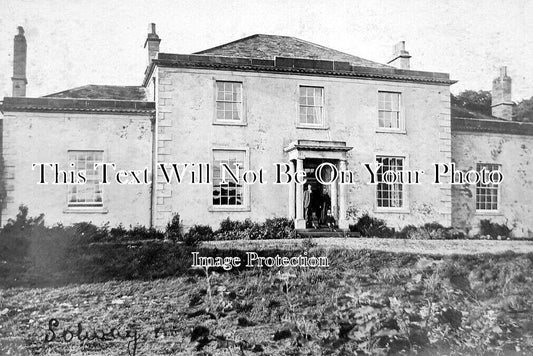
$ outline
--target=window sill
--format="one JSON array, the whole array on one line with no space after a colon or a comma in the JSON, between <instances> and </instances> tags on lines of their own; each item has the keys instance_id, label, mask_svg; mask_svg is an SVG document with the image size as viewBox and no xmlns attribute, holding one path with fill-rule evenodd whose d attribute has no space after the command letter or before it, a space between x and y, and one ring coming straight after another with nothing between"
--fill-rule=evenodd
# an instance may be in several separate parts
<instances>
[{"instance_id":1,"label":"window sill","mask_svg":"<svg viewBox=\"0 0 533 356\"><path fill-rule=\"evenodd\" d=\"M297 127L295 128L300 129L308 129L325 130L329 130L329 126L315 125L305 125L299 124L295 126Z\"/></svg>"},{"instance_id":2,"label":"window sill","mask_svg":"<svg viewBox=\"0 0 533 356\"><path fill-rule=\"evenodd\" d=\"M406 208L375 208L374 211L376 213L389 213L396 214L394 213L401 214L409 214L410 212L410 210Z\"/></svg>"},{"instance_id":3,"label":"window sill","mask_svg":"<svg viewBox=\"0 0 533 356\"><path fill-rule=\"evenodd\" d=\"M214 120L213 125L222 126L247 126L247 123L243 121L234 121L236 122L230 121L215 121Z\"/></svg>"},{"instance_id":4,"label":"window sill","mask_svg":"<svg viewBox=\"0 0 533 356\"><path fill-rule=\"evenodd\" d=\"M70 213L91 214L106 214L108 213L108 209L102 207L100 208L79 207L69 207L65 209L64 208L63 213Z\"/></svg>"},{"instance_id":5,"label":"window sill","mask_svg":"<svg viewBox=\"0 0 533 356\"><path fill-rule=\"evenodd\" d=\"M214 207L215 206L210 206L208 209L209 212L250 212L251 210L251 208L246 206L242 207L222 206L218 207L220 206Z\"/></svg>"},{"instance_id":6,"label":"window sill","mask_svg":"<svg viewBox=\"0 0 533 356\"><path fill-rule=\"evenodd\" d=\"M391 129L381 128L377 128L376 131L376 133L384 133L401 134L407 134L406 130L404 129Z\"/></svg>"},{"instance_id":7,"label":"window sill","mask_svg":"<svg viewBox=\"0 0 533 356\"><path fill-rule=\"evenodd\" d=\"M475 215L484 216L503 216L503 213L499 210L476 210Z\"/></svg>"}]
</instances>

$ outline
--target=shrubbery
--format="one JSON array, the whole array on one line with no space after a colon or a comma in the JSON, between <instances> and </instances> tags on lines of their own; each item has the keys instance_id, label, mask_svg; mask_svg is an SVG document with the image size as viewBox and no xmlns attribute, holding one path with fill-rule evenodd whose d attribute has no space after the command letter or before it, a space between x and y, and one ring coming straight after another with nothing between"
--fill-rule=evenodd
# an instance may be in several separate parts
<instances>
[{"instance_id":1,"label":"shrubbery","mask_svg":"<svg viewBox=\"0 0 533 356\"><path fill-rule=\"evenodd\" d=\"M50 227L44 227L44 214L37 217L29 217L27 207L20 206L16 219L10 219L1 231L4 238L2 244L5 251L12 251L15 255L19 254L15 250L23 251L28 246L28 239L35 235L43 236L48 235L56 235L61 238L71 241L75 240L81 243L127 243L136 241L159 240L181 241L188 245L197 245L200 241L246 239L250 240L265 239L284 239L296 237L293 220L285 218L277 218L267 219L264 223L255 222L249 219L238 221L228 218L222 221L218 230L214 231L209 225L195 225L185 233L179 214L175 214L167 225L164 231L160 231L154 228L149 228L139 225L126 228L121 224L115 227L110 227L108 223L98 226L90 222L84 222L76 223L71 226L64 226L60 224Z\"/></svg>"},{"instance_id":2,"label":"shrubbery","mask_svg":"<svg viewBox=\"0 0 533 356\"><path fill-rule=\"evenodd\" d=\"M104 281L109 279L158 278L186 272L190 266L191 251L201 251L204 255L233 253L202 248L198 246L201 241L228 239L286 239L296 237L292 220L281 218L269 219L262 223L254 222L250 220L240 221L225 219L216 232L208 225L194 225L183 235L181 222L178 217L173 218L165 233L140 226L126 228L121 225L111 228L107 225L98 227L90 223L79 223L72 226L57 225L50 227L44 226L44 216L29 217L27 208L21 207L17 217L9 222L0 233L0 285L43 285L57 283ZM432 238L447 239L464 237L462 232L433 223L418 227L410 225L397 232L386 226L383 220L364 215L352 228L366 236L406 238ZM491 228L494 236L503 235L511 230L501 225L484 223L483 229ZM178 244L164 237L172 237L184 243ZM143 240L149 242L136 243Z\"/></svg>"},{"instance_id":3,"label":"shrubbery","mask_svg":"<svg viewBox=\"0 0 533 356\"><path fill-rule=\"evenodd\" d=\"M195 246L199 245L203 241L209 241L213 239L214 233L211 227L207 225L195 225L190 228L188 232L183 236L183 243L188 246Z\"/></svg>"},{"instance_id":4,"label":"shrubbery","mask_svg":"<svg viewBox=\"0 0 533 356\"><path fill-rule=\"evenodd\" d=\"M374 237L389 238L394 236L394 229L388 228L383 220L373 217L366 213L360 217L356 224L349 226L350 230L355 232L359 232L363 237Z\"/></svg>"},{"instance_id":5,"label":"shrubbery","mask_svg":"<svg viewBox=\"0 0 533 356\"><path fill-rule=\"evenodd\" d=\"M242 221L231 220L229 217L222 221L219 228L214 234L214 240L238 240L243 239L248 240L271 239L286 239L295 238L296 236L292 219L282 218L276 218L268 219L263 223L254 222L249 219Z\"/></svg>"},{"instance_id":6,"label":"shrubbery","mask_svg":"<svg viewBox=\"0 0 533 356\"><path fill-rule=\"evenodd\" d=\"M183 235L183 226L182 226L179 214L175 214L167 225L166 228L165 237L173 241L178 241L182 239Z\"/></svg>"},{"instance_id":7,"label":"shrubbery","mask_svg":"<svg viewBox=\"0 0 533 356\"><path fill-rule=\"evenodd\" d=\"M498 237L502 238L506 238L511 236L512 229L509 228L505 225L491 222L490 220L481 220L479 224L480 228L479 234L483 236L489 236L494 239L498 238Z\"/></svg>"},{"instance_id":8,"label":"shrubbery","mask_svg":"<svg viewBox=\"0 0 533 356\"><path fill-rule=\"evenodd\" d=\"M431 223L427 223L420 227L417 227L413 225L408 225L403 228L400 232L395 233L395 238L408 239L447 239L445 240L454 239L463 239L467 236L461 230L449 227L445 227L438 223L435 222Z\"/></svg>"},{"instance_id":9,"label":"shrubbery","mask_svg":"<svg viewBox=\"0 0 533 356\"><path fill-rule=\"evenodd\" d=\"M386 224L384 220L370 216L367 212L359 218L355 224L349 226L351 232L358 232L364 237L392 238L403 239L464 239L467 237L465 233L459 229L450 227L445 227L437 222L427 223L421 226L408 225L397 231L393 228L389 228ZM486 230L491 231L492 234L498 233L495 237L499 234L503 237L504 236L509 236L510 231L507 227L497 224L488 225L485 223L486 226L490 226ZM507 235L501 235L501 234L507 233Z\"/></svg>"},{"instance_id":10,"label":"shrubbery","mask_svg":"<svg viewBox=\"0 0 533 356\"><path fill-rule=\"evenodd\" d=\"M182 234L182 226L178 216L173 219L164 233L156 230L138 226L127 228L121 225L110 229L108 224L99 227L89 223L78 223L71 226L56 225L51 227L44 226L44 216L30 218L26 207L21 207L16 219L10 220L0 232L0 286L33 286L56 285L71 283L87 283L117 279L147 279L168 277L191 272L191 252L200 251L203 256L224 256L228 254L241 257L244 261L246 256L244 251L215 250L197 246L201 241L212 240L220 231L214 232L210 226L195 225L186 233ZM262 224L249 221L237 222L226 219L223 224L224 234L230 234L229 226L239 229L235 231L244 235L253 232L257 238L276 238L287 237L293 233L292 222L286 219L271 219ZM184 243L176 243L164 237L176 239ZM272 251L273 256L281 251ZM137 243L143 239L145 243Z\"/></svg>"}]
</instances>

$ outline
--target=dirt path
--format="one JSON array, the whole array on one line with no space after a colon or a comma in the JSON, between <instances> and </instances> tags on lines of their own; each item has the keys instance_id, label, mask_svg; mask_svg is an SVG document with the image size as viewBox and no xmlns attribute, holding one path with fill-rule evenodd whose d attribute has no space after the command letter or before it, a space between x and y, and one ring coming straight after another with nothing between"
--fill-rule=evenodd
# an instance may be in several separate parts
<instances>
[{"instance_id":1,"label":"dirt path","mask_svg":"<svg viewBox=\"0 0 533 356\"><path fill-rule=\"evenodd\" d=\"M533 252L533 241L509 241L487 240L411 240L376 238L315 238L311 240L319 246L317 247L332 248L342 248L359 250L364 249L398 252L445 255L458 254L472 254L487 253L496 254L511 251L518 253L528 253ZM299 248L305 240L303 239L293 239L291 240L266 240L248 241L244 240L234 241L219 241L207 242L206 245L221 248L233 248L245 250L256 250L285 247L286 248Z\"/></svg>"}]
</instances>

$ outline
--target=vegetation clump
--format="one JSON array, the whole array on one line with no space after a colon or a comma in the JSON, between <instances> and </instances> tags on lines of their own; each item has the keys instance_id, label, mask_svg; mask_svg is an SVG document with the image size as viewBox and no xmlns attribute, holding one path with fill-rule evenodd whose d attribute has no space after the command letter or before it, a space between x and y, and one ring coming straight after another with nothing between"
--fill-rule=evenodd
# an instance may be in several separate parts
<instances>
[{"instance_id":1,"label":"vegetation clump","mask_svg":"<svg viewBox=\"0 0 533 356\"><path fill-rule=\"evenodd\" d=\"M480 229L479 234L482 236L488 236L493 239L502 238L507 238L511 236L512 229L503 224L495 223L485 219L480 221L479 225Z\"/></svg>"}]
</instances>

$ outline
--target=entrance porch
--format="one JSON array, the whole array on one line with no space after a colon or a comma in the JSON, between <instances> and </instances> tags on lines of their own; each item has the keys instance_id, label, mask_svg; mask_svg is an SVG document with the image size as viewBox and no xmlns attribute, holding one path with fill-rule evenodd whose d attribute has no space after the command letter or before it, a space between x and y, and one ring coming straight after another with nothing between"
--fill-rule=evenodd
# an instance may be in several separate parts
<instances>
[{"instance_id":1,"label":"entrance porch","mask_svg":"<svg viewBox=\"0 0 533 356\"><path fill-rule=\"evenodd\" d=\"M330 210L339 228L348 229L348 223L346 219L347 199L347 185L338 183L338 179L328 184L332 166L341 171L346 171L346 154L353 147L347 147L345 142L335 141L297 140L289 144L285 149L287 153L291 172L300 171L306 171L307 182L303 184L291 183L289 191L289 217L294 219L296 229L305 229L315 213L317 221L323 221L326 210ZM318 171L325 185L320 183L316 176ZM327 163L321 171L316 169L323 163Z\"/></svg>"}]
</instances>

